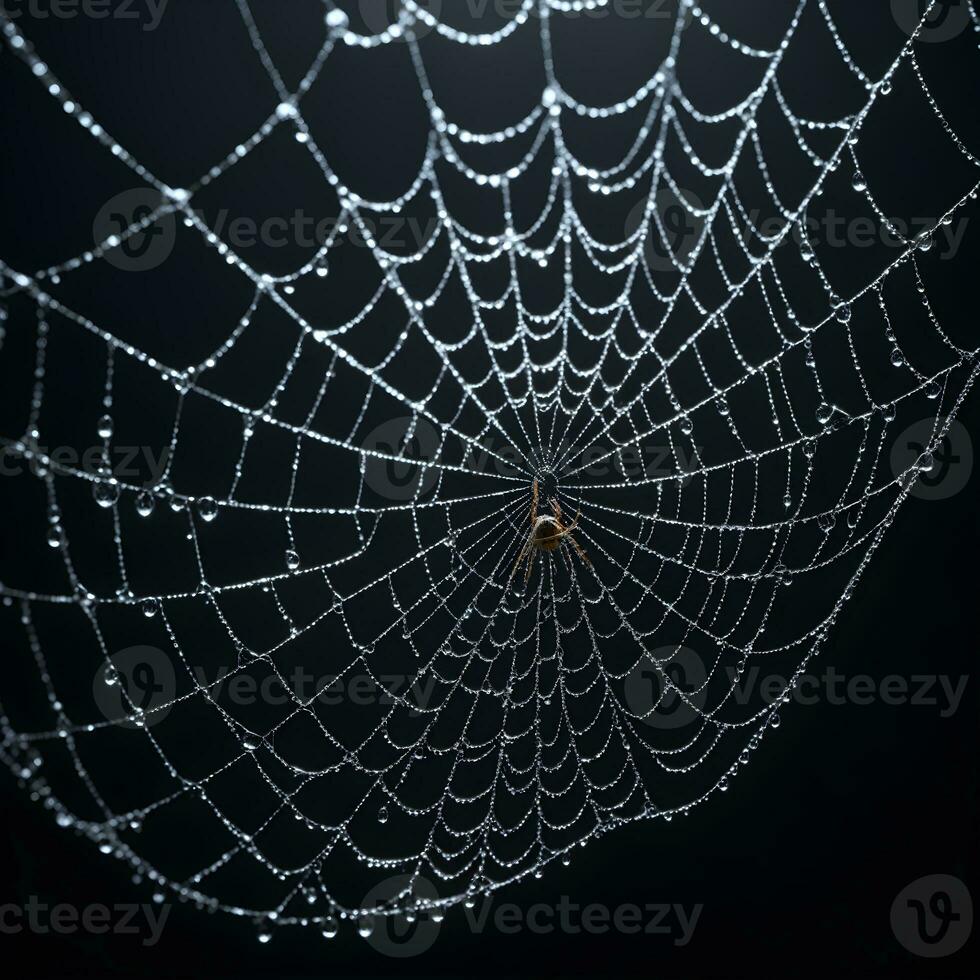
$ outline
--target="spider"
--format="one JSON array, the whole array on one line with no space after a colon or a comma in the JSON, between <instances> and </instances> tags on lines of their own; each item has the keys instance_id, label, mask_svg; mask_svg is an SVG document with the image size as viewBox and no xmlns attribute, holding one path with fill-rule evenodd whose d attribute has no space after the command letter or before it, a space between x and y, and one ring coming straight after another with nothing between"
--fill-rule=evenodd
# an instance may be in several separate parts
<instances>
[{"instance_id":1,"label":"spider","mask_svg":"<svg viewBox=\"0 0 980 980\"><path fill-rule=\"evenodd\" d=\"M568 526L563 523L561 509L556 499L552 497L548 499L555 516L546 515L538 516L539 485L536 478L533 483L530 517L531 529L511 573L510 580L512 580L522 562L526 560L525 585L529 580L536 551L554 552L560 545L562 540L567 537L578 555L586 565L591 565L590 560L585 552L572 536L571 532L579 525L580 510L574 519Z\"/></svg>"}]
</instances>

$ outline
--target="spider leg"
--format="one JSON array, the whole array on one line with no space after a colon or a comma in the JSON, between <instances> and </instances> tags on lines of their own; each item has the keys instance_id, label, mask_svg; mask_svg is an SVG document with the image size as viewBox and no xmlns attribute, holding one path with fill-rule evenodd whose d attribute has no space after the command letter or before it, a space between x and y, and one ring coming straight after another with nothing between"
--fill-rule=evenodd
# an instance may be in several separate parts
<instances>
[{"instance_id":1,"label":"spider leg","mask_svg":"<svg viewBox=\"0 0 980 980\"><path fill-rule=\"evenodd\" d=\"M591 567L591 562L587 554L570 533L567 536L579 556L587 566Z\"/></svg>"},{"instance_id":2,"label":"spider leg","mask_svg":"<svg viewBox=\"0 0 980 980\"><path fill-rule=\"evenodd\" d=\"M537 518L537 512L539 492L539 485L536 477L533 482L532 499L530 513L530 522L533 526Z\"/></svg>"},{"instance_id":3,"label":"spider leg","mask_svg":"<svg viewBox=\"0 0 980 980\"><path fill-rule=\"evenodd\" d=\"M531 537L529 536L521 550L511 572L508 582L512 581L513 578L521 563L526 557L531 547Z\"/></svg>"},{"instance_id":4,"label":"spider leg","mask_svg":"<svg viewBox=\"0 0 980 980\"><path fill-rule=\"evenodd\" d=\"M556 498L552 497L549 501L557 521L561 526L562 519L561 508Z\"/></svg>"},{"instance_id":5,"label":"spider leg","mask_svg":"<svg viewBox=\"0 0 980 980\"><path fill-rule=\"evenodd\" d=\"M527 564L525 576L525 586L529 581L534 562L535 552L533 548L531 548Z\"/></svg>"}]
</instances>

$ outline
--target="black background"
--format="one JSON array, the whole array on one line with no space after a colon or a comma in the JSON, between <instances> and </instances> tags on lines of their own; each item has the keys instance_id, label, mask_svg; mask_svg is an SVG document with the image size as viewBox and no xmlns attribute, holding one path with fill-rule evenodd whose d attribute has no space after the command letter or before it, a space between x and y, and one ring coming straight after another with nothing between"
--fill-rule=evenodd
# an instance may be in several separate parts
<instances>
[{"instance_id":1,"label":"black background","mask_svg":"<svg viewBox=\"0 0 980 980\"><path fill-rule=\"evenodd\" d=\"M201 976L437 975L650 973L665 976L768 976L833 970L856 975L966 977L974 941L949 960L916 959L896 942L889 924L890 904L900 889L919 876L947 872L971 884L976 847L977 686L972 675L957 713L944 719L937 705L829 704L787 707L781 730L731 792L680 820L623 828L576 853L574 863L497 894L496 903L555 903L562 894L579 904L704 903L691 944L677 949L669 937L567 934L472 935L460 908L448 913L435 947L413 960L387 960L347 930L329 944L312 931L290 930L259 947L251 924L174 905L159 945L147 951L136 937L0 935L0 957L23 964L24 975ZM276 102L230 4L172 0L158 31L142 33L119 21L19 22L72 91L135 155L174 185L187 183L268 112ZM971 675L978 632L975 560L978 542L975 474L964 491L946 502L908 501L824 649L821 661L853 676ZM19 63L4 53L4 129L11 146L1 255L17 267L31 268L83 250L97 204L133 182L66 122ZM368 186L380 196L399 190L418 143L416 110L397 82L405 52L395 49L372 62L344 53L330 69L335 95L324 108L324 138L358 187ZM131 885L127 872L62 832L5 777L0 902L106 903L149 900L149 887ZM565 50L565 69L585 91L625 92L650 59L635 32L594 29ZM184 325L237 308L238 301L184 267L187 287L140 314L140 336L151 351L207 346ZM318 4L255 6L274 56L297 74L320 44ZM512 93L539 82L528 51L494 87L470 81L459 88L472 125L496 126L513 117ZM931 266L941 315L975 339L976 313L969 280L978 252L969 242L956 261ZM890 19L843 10L832 4L858 55L878 68L904 38ZM970 46L950 43L923 52L923 63L945 74L936 85L952 115L968 119L977 88L966 68L954 72L942 63ZM898 196L907 186L948 201L950 190L918 170L930 147L910 146L879 164L876 175ZM140 285L114 279L110 297L95 278L83 288L118 333L143 301ZM763 39L782 30L788 4L759 3L735 33ZM305 201L304 180L272 156L260 193ZM798 89L816 105L835 96L832 79ZM8 538L4 558L31 565L31 551ZM960 420L976 434L980 411L971 397ZM274 256L288 269L293 256Z\"/></svg>"}]
</instances>

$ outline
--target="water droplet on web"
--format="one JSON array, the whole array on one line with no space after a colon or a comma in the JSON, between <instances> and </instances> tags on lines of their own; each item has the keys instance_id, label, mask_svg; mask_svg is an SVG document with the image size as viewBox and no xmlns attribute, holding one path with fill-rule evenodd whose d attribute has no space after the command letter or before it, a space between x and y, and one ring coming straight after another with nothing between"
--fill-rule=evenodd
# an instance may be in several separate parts
<instances>
[{"instance_id":1,"label":"water droplet on web","mask_svg":"<svg viewBox=\"0 0 980 980\"><path fill-rule=\"evenodd\" d=\"M144 616L148 618L152 618L155 617L158 611L158 604L155 598L147 598L142 601L140 605L141 610Z\"/></svg>"},{"instance_id":2,"label":"water droplet on web","mask_svg":"<svg viewBox=\"0 0 980 980\"><path fill-rule=\"evenodd\" d=\"M99 482L93 485L93 498L100 507L105 508L111 508L117 501L120 494L120 489L118 485L110 482Z\"/></svg>"},{"instance_id":3,"label":"water droplet on web","mask_svg":"<svg viewBox=\"0 0 980 980\"><path fill-rule=\"evenodd\" d=\"M107 414L101 417L98 423L97 430L99 437L103 439L110 439L114 431L114 425L112 417Z\"/></svg>"},{"instance_id":4,"label":"water droplet on web","mask_svg":"<svg viewBox=\"0 0 980 980\"><path fill-rule=\"evenodd\" d=\"M838 322L845 324L849 323L852 317L852 313L850 305L846 303L843 303L836 309L835 316Z\"/></svg>"},{"instance_id":5,"label":"water droplet on web","mask_svg":"<svg viewBox=\"0 0 980 980\"><path fill-rule=\"evenodd\" d=\"M941 386L939 382L935 380L933 380L926 385L925 390L926 397L932 400L938 399L941 393Z\"/></svg>"},{"instance_id":6,"label":"water droplet on web","mask_svg":"<svg viewBox=\"0 0 980 980\"><path fill-rule=\"evenodd\" d=\"M292 571L299 569L301 563L299 554L294 550L287 550L285 557L285 561L288 569Z\"/></svg>"},{"instance_id":7,"label":"water droplet on web","mask_svg":"<svg viewBox=\"0 0 980 980\"><path fill-rule=\"evenodd\" d=\"M692 420L686 416L680 421L680 429L683 434L687 436L691 435L694 427Z\"/></svg>"},{"instance_id":8,"label":"water droplet on web","mask_svg":"<svg viewBox=\"0 0 980 980\"><path fill-rule=\"evenodd\" d=\"M786 493L783 498L783 502L784 508L788 510L792 507L793 501L791 494Z\"/></svg>"},{"instance_id":9,"label":"water droplet on web","mask_svg":"<svg viewBox=\"0 0 980 980\"><path fill-rule=\"evenodd\" d=\"M900 367L905 364L905 360L904 356L899 348L895 347L891 352L890 359L891 364L895 367Z\"/></svg>"},{"instance_id":10,"label":"water droplet on web","mask_svg":"<svg viewBox=\"0 0 980 980\"><path fill-rule=\"evenodd\" d=\"M198 511L202 519L206 522L212 522L216 517L218 513L218 507L216 501L211 497L204 497L198 503Z\"/></svg>"},{"instance_id":11,"label":"water droplet on web","mask_svg":"<svg viewBox=\"0 0 980 980\"><path fill-rule=\"evenodd\" d=\"M47 542L50 548L59 548L63 541L64 536L63 531L60 525L56 524L50 527L47 536Z\"/></svg>"},{"instance_id":12,"label":"water droplet on web","mask_svg":"<svg viewBox=\"0 0 980 980\"><path fill-rule=\"evenodd\" d=\"M359 918L357 930L360 937L367 939L373 934L375 925L373 916L365 915Z\"/></svg>"},{"instance_id":13,"label":"water droplet on web","mask_svg":"<svg viewBox=\"0 0 980 980\"><path fill-rule=\"evenodd\" d=\"M384 824L388 822L389 816L389 812L387 806L383 806L378 809L377 819L380 824Z\"/></svg>"},{"instance_id":14,"label":"water droplet on web","mask_svg":"<svg viewBox=\"0 0 980 980\"><path fill-rule=\"evenodd\" d=\"M333 916L329 916L323 921L321 933L324 938L329 939L333 939L338 935L339 929L339 921Z\"/></svg>"},{"instance_id":15,"label":"water droplet on web","mask_svg":"<svg viewBox=\"0 0 980 980\"><path fill-rule=\"evenodd\" d=\"M857 192L864 192L867 188L867 182L861 170L856 170L853 175L852 180L852 188Z\"/></svg>"},{"instance_id":16,"label":"water droplet on web","mask_svg":"<svg viewBox=\"0 0 980 980\"><path fill-rule=\"evenodd\" d=\"M921 472L929 472L934 468L935 462L933 453L928 451L922 454L921 454L916 463L916 468Z\"/></svg>"},{"instance_id":17,"label":"water droplet on web","mask_svg":"<svg viewBox=\"0 0 980 980\"><path fill-rule=\"evenodd\" d=\"M823 401L816 411L817 421L822 425L829 423L834 414L834 407Z\"/></svg>"},{"instance_id":18,"label":"water droplet on web","mask_svg":"<svg viewBox=\"0 0 980 980\"><path fill-rule=\"evenodd\" d=\"M155 497L148 491L145 490L140 492L136 499L136 510L139 516L145 518L150 516L153 512L155 508Z\"/></svg>"}]
</instances>

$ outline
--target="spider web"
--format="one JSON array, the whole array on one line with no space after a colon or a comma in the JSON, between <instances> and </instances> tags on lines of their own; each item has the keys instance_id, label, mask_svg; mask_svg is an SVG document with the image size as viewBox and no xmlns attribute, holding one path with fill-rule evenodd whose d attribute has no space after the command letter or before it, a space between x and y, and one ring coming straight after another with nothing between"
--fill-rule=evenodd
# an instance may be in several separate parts
<instances>
[{"instance_id":1,"label":"spider web","mask_svg":"<svg viewBox=\"0 0 980 980\"><path fill-rule=\"evenodd\" d=\"M919 65L915 35L873 76L858 65L824 1L789 3L779 42L756 48L694 3L682 0L667 23L665 52L629 98L594 106L563 85L557 23L607 6L599 0L528 0L494 32L470 34L408 0L382 32L364 35L328 3L322 45L297 87L284 82L246 0L237 7L269 81L264 122L186 190L167 186L86 111L12 21L0 18L6 43L70 119L160 196L156 208L87 252L35 271L0 263L10 313L5 333L32 336L33 384L24 435L4 434L3 446L32 465L16 482L43 503L43 531L32 536L58 561L60 586L8 580L0 588L11 658L23 655L22 682L4 691L2 758L63 828L74 829L167 894L258 921L262 941L275 923L313 925L331 937L346 918L370 934L374 915L431 915L542 870L622 823L682 816L727 788L779 724L779 708L826 638L917 477L927 471L977 373L975 357L934 312L924 285L936 235L977 198L977 159L946 118ZM58 297L60 286L171 215L249 288L247 305L208 355L189 367L165 362ZM366 198L334 172L303 101L347 45L373 53L393 44L406 47L431 124L423 160L413 183L390 201ZM252 266L193 205L268 140L287 134L337 199L340 220L300 267L279 275ZM545 85L528 114L494 132L474 132L453 118L429 73L443 47L492 50L525 31L538 34ZM924 107L931 147L948 146L967 177L946 180L934 227L905 238L874 191L875 141L862 139L880 109L899 100ZM92 405L102 452L95 472L48 454L46 380L55 349L99 351L104 389ZM781 78L804 25L821 33L854 83L850 109L820 121L797 112ZM147 423L121 394L125 376L170 402L165 471L152 481L118 479L107 462L113 441ZM853 211L892 231L892 249L873 251L874 267L811 242L807 217L840 188ZM747 94L709 111L681 82L688 49L746 62L757 75ZM528 535L533 480L559 504L589 562L564 543L525 577L511 572ZM271 385L254 384L249 342L271 322L288 343ZM145 662L117 655L130 643L151 644L174 680L164 695L143 699ZM632 134L613 163L591 163L580 134L610 123ZM355 307L318 298L346 286L337 269L370 260L374 287ZM375 232L383 216L414 216L432 232L409 248L389 248ZM737 697L741 680L760 665L784 670L788 687L765 703ZM936 419L919 451L896 470L889 454L898 430L924 413ZM230 692L236 678L278 684L276 703L245 703ZM294 682L302 664L314 669L313 685Z\"/></svg>"}]
</instances>

